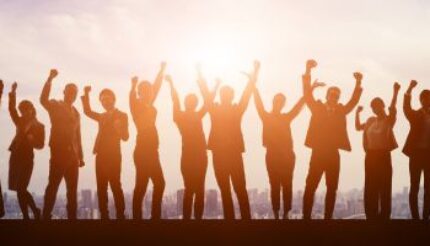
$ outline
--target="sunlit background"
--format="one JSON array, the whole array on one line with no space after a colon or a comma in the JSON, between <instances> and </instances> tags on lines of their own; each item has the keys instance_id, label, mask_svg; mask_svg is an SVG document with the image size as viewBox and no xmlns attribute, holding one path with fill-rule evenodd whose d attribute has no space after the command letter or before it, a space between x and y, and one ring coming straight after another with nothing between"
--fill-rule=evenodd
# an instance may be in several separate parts
<instances>
[{"instance_id":1,"label":"sunlit background","mask_svg":"<svg viewBox=\"0 0 430 246\"><path fill-rule=\"evenodd\" d=\"M370 0L354 1L336 0L314 1L270 0L220 0L216 1L202 0L106 0L74 1L70 0L46 1L0 0L0 76L6 83L0 118L0 179L5 190L7 186L8 162L9 155L7 148L14 134L14 128L7 112L7 93L13 80L19 81L18 98L31 100L36 104L39 118L49 127L48 115L40 106L38 98L50 68L57 68L60 73L54 84L52 96L60 99L65 82L76 82L81 88L89 83L93 85L92 105L95 109L101 110L97 97L100 90L106 87L114 89L117 95L119 109L128 112L128 95L131 77L137 75L143 79L155 79L161 60L168 63L167 72L172 75L182 98L189 92L197 92L195 65L199 61L212 86L216 76L235 88L237 99L247 81L239 72L251 69L253 59L260 59L262 64L259 86L267 109L270 109L272 96L279 91L285 93L288 99L287 109L301 96L301 77L306 59L314 58L320 62L314 76L331 85L339 85L343 90L342 100L348 99L354 84L352 73L358 70L364 73L364 95L361 102L366 108L364 115L370 115L369 102L374 96L381 96L388 102L391 98L393 81L400 81L403 85L402 94L410 79L416 79L420 82L419 89L430 86L430 2L423 0L396 0L388 1ZM168 88L165 84L157 101L161 160L167 184L167 193L183 187L179 163L181 146L180 135L172 120L172 107ZM268 188L268 181L261 138L262 126L252 101L242 123L246 146L245 163L248 188ZM364 181L364 157L360 134L354 131L352 114L348 123L354 152L342 154L340 189L362 188ZM294 181L294 190L303 189L308 166L310 151L303 146L310 113L305 109L292 126L297 157ZM94 157L91 152L97 131L97 124L83 116L82 120L86 167L80 170L79 189L95 188ZM41 194L47 184L49 148L36 153L36 164L29 190ZM123 186L128 193L134 186L134 165L131 158L135 140L135 127L130 124L132 138L123 147ZM393 187L396 192L409 184L407 160L398 148L394 153L394 168ZM402 147L409 128L400 110L402 97L399 101L399 119L395 129L398 141ZM206 183L208 188L216 188L211 162ZM209 132L210 121L205 118L206 136ZM76 106L82 112L81 102L77 101ZM316 94L323 98L325 89Z\"/></svg>"}]
</instances>

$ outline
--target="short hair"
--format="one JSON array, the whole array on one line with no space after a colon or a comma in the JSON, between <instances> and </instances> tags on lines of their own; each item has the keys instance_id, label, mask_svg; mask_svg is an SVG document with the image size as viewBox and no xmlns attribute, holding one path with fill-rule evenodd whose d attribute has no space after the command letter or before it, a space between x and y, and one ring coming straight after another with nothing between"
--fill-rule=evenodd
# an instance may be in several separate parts
<instances>
[{"instance_id":1,"label":"short hair","mask_svg":"<svg viewBox=\"0 0 430 246\"><path fill-rule=\"evenodd\" d=\"M36 112L34 106L31 102L27 100L24 100L20 102L18 106L18 110L22 113L24 111L32 110L33 111L33 115L36 116Z\"/></svg>"},{"instance_id":2,"label":"short hair","mask_svg":"<svg viewBox=\"0 0 430 246\"><path fill-rule=\"evenodd\" d=\"M336 86L333 86L328 88L327 92L334 91L338 92L340 95L341 91L340 88Z\"/></svg>"},{"instance_id":3,"label":"short hair","mask_svg":"<svg viewBox=\"0 0 430 246\"><path fill-rule=\"evenodd\" d=\"M113 91L109 89L104 89L100 92L99 97L100 99L104 96L112 97L115 101L116 98L115 95Z\"/></svg>"},{"instance_id":4,"label":"short hair","mask_svg":"<svg viewBox=\"0 0 430 246\"><path fill-rule=\"evenodd\" d=\"M377 107L375 106L379 103L385 106L384 101L379 97L375 97L377 98L372 99L371 104L370 104L372 108Z\"/></svg>"},{"instance_id":5,"label":"short hair","mask_svg":"<svg viewBox=\"0 0 430 246\"><path fill-rule=\"evenodd\" d=\"M419 97L421 102L427 97L430 97L430 90L424 89L426 90L424 90L421 92Z\"/></svg>"}]
</instances>

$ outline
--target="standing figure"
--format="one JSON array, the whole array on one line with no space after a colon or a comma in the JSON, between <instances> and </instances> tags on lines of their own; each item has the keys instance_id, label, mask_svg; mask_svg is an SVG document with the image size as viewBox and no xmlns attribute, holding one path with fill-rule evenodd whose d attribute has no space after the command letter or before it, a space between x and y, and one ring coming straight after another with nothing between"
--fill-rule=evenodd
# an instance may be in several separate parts
<instances>
[{"instance_id":1,"label":"standing figure","mask_svg":"<svg viewBox=\"0 0 430 246\"><path fill-rule=\"evenodd\" d=\"M372 220L378 220L376 219L386 220L390 219L391 211L392 179L392 165L391 152L398 147L393 130L397 117L397 111L396 106L400 85L396 82L394 85L393 97L390 105L388 115L385 111L385 105L383 100L379 97L375 98L371 101L371 107L375 116L370 117L365 123L361 123L360 114L364 108L358 107L356 113L356 129L363 132L363 146L366 153L365 162L364 208L367 219Z\"/></svg>"},{"instance_id":2,"label":"standing figure","mask_svg":"<svg viewBox=\"0 0 430 246\"><path fill-rule=\"evenodd\" d=\"M136 181L133 198L133 219L142 219L142 204L146 191L149 179L151 179L154 187L153 190L152 202L151 219L160 219L161 215L162 199L165 186L165 181L160 162L158 149L159 145L159 141L156 123L157 110L154 105L163 81L166 64L163 62L153 85L148 81L143 81L138 86L138 77L132 78L132 87L130 93L129 99L131 114L137 130L136 146L134 152L134 159L136 170Z\"/></svg>"},{"instance_id":3,"label":"standing figure","mask_svg":"<svg viewBox=\"0 0 430 246\"><path fill-rule=\"evenodd\" d=\"M288 214L291 209L293 184L292 185L295 162L295 156L291 131L291 123L300 113L305 103L305 99L302 97L287 114L281 112L286 103L286 98L284 94L280 93L276 94L273 98L272 108L271 112L266 111L258 89L254 90L254 100L258 114L263 124L263 145L266 149L266 165L268 173L271 190L271 196L272 208L275 219L279 219L279 215L281 200L281 192L283 200L283 219L288 219ZM316 83L313 86L313 89L324 84Z\"/></svg>"},{"instance_id":4,"label":"standing figure","mask_svg":"<svg viewBox=\"0 0 430 246\"><path fill-rule=\"evenodd\" d=\"M204 208L205 182L205 178L207 167L207 147L205 135L203 129L203 118L207 112L207 102L197 111L198 99L195 94L190 94L186 96L184 102L185 110L181 110L179 97L172 80L170 76L165 77L170 86L171 90L171 95L173 103L173 118L180 132L182 140L181 171L184 183L183 214L183 219L191 219L192 209L194 206L194 217L199 220L202 219ZM199 75L198 82L202 94L206 100L213 100L219 83L212 92L208 92L206 81Z\"/></svg>"},{"instance_id":5,"label":"standing figure","mask_svg":"<svg viewBox=\"0 0 430 246\"><path fill-rule=\"evenodd\" d=\"M9 189L17 192L18 202L23 215L23 219L28 220L29 218L28 207L32 210L35 219L40 219L41 215L41 211L37 207L33 198L27 189L32 175L34 162L34 149L42 149L44 145L45 135L44 125L37 120L36 115L36 111L33 105L30 101L24 100L20 102L18 107L20 114L19 116L16 106L16 96L17 84L16 82L12 85L12 89L9 95L9 112L12 120L16 128L16 134L8 150L11 152L9 164Z\"/></svg>"},{"instance_id":6,"label":"standing figure","mask_svg":"<svg viewBox=\"0 0 430 246\"><path fill-rule=\"evenodd\" d=\"M248 75L249 81L238 104L233 104L234 94L234 90L228 86L221 87L220 92L221 103L214 104L210 99L205 99L209 103L208 108L211 119L211 129L208 142L208 147L212 152L215 175L218 185L220 189L223 206L224 219L230 220L235 219L233 200L231 192L231 183L237 196L240 208L241 218L246 220L251 219L250 207L246 185L243 160L242 154L245 150L244 142L241 127L242 117L247 108L250 98L252 95L258 75L260 66L259 62L255 62L253 72Z\"/></svg>"},{"instance_id":7,"label":"standing figure","mask_svg":"<svg viewBox=\"0 0 430 246\"><path fill-rule=\"evenodd\" d=\"M121 141L127 141L129 137L128 126L128 118L126 114L118 110L115 106L116 97L113 91L109 89L103 89L99 95L99 99L106 112L100 113L94 112L90 105L90 95L91 87L87 86L84 90L84 94L81 98L85 115L97 122L99 126L99 130L96 139L93 152L96 156L96 169L97 189L100 218L103 220L109 219L108 202L108 185L110 185L113 195L115 203L117 219L124 219L125 205L124 196L121 184Z\"/></svg>"},{"instance_id":8,"label":"standing figure","mask_svg":"<svg viewBox=\"0 0 430 246\"><path fill-rule=\"evenodd\" d=\"M305 145L312 149L312 153L303 199L303 219L311 219L311 216L315 192L324 174L326 179L327 193L325 199L325 206L324 219L332 219L336 198L340 169L340 159L339 150L351 151L351 148L347 130L347 115L352 111L359 101L362 91L361 85L362 77L361 73L353 73L356 81L354 92L352 96L346 105L340 104L339 101L341 92L338 87L330 87L327 91L325 103L315 99L312 92L311 79L311 70L318 65L314 60L309 60L306 65L306 71L303 77L303 84L305 101L312 114L307 134Z\"/></svg>"},{"instance_id":9,"label":"standing figure","mask_svg":"<svg viewBox=\"0 0 430 246\"><path fill-rule=\"evenodd\" d=\"M0 218L2 218L5 214L4 204L3 199L3 193L1 187L1 182L0 185ZM3 93L4 85L3 81L0 78L0 104L1 106L1 101Z\"/></svg>"},{"instance_id":10,"label":"standing figure","mask_svg":"<svg viewBox=\"0 0 430 246\"><path fill-rule=\"evenodd\" d=\"M43 214L43 218L47 220L51 218L51 214L54 206L59 186L63 178L66 182L67 210L68 219L73 220L77 219L77 188L78 184L79 168L84 166L81 138L80 121L80 114L73 105L77 97L78 89L76 85L72 83L67 84L63 92L63 100L50 100L50 93L53 79L58 75L57 70L52 69L44 86L40 97L40 101L42 105L47 111L49 115L51 123L51 131L49 143L51 155L49 174L49 180L45 192Z\"/></svg>"},{"instance_id":11,"label":"standing figure","mask_svg":"<svg viewBox=\"0 0 430 246\"><path fill-rule=\"evenodd\" d=\"M403 109L406 117L410 125L410 130L403 151L409 158L410 183L411 181L409 197L410 208L412 219L418 220L420 217L418 205L418 196L421 177L422 173L424 176L424 193L423 218L424 220L428 220L430 215L430 138L430 90L423 90L420 95L421 108L417 110L412 109L411 102L411 94L413 90L417 85L416 81L412 80L404 96Z\"/></svg>"}]
</instances>

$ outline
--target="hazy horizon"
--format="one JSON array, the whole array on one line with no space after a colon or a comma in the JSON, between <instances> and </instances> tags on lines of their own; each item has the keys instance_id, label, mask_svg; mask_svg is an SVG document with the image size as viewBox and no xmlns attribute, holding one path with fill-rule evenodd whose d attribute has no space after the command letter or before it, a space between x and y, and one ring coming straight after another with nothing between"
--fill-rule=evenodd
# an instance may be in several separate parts
<instances>
[{"instance_id":1,"label":"hazy horizon","mask_svg":"<svg viewBox=\"0 0 430 246\"><path fill-rule=\"evenodd\" d=\"M354 86L353 72L362 71L364 92L360 105L366 107L362 118L370 116L369 103L373 97L380 96L388 103L391 98L393 81L399 81L402 85L398 106L399 115L395 132L400 148L393 152L393 192L409 185L408 160L401 152L409 127L402 111L403 93L412 78L420 83L414 95L414 106L418 107L417 97L420 90L430 87L430 74L427 70L430 63L430 2L421 0L370 1L343 1L339 0L319 1L286 1L276 0L236 1L160 0L143 1L133 0L56 1L2 0L0 4L0 29L3 35L0 41L0 77L6 84L0 112L1 133L0 146L0 178L3 190L7 190L8 163L9 153L7 149L15 131L7 111L7 94L13 81L18 81L18 99L30 99L36 106L39 119L50 129L50 123L38 100L43 85L51 68L57 68L60 72L53 85L52 98L61 99L63 86L68 82L78 83L81 95L83 86L92 84L93 89L91 101L94 109L101 110L97 93L106 86L115 90L117 98L117 108L129 114L131 139L123 147L122 179L124 190L133 190L135 170L132 158L136 132L129 113L128 98L131 77L137 75L142 79L153 80L162 61L167 61L167 73L172 75L182 99L189 91L198 93L194 63L201 62L211 86L217 76L236 89L238 99L247 80L239 72L251 69L253 60L258 59L262 62L261 75L258 83L266 109L270 109L273 95L282 91L287 97L287 111L302 94L301 78L307 58L315 58L319 63L313 77L342 88L342 101L347 101ZM183 187L180 165L181 138L172 118L172 105L168 88L165 83L156 102L158 113L157 125L160 137L160 157L166 181L166 193ZM264 159L265 153L261 140L262 126L252 100L243 119L242 127L247 151L244 155L247 187L264 189L269 186ZM361 141L361 134L354 129L354 114L347 117L353 152L343 152L339 189L363 188L364 183L364 153ZM306 108L292 125L296 156L294 190L303 189L309 163L310 151L303 145L310 114ZM96 188L92 149L97 131L97 124L83 115L79 98L74 106L81 112L84 152L86 167L80 169L78 189ZM36 152L35 167L28 191L42 193L48 181L49 150L48 146ZM205 188L217 188L210 159ZM210 127L209 116L204 120L207 137ZM323 99L325 88L315 94ZM322 182L319 191L326 189Z\"/></svg>"}]
</instances>

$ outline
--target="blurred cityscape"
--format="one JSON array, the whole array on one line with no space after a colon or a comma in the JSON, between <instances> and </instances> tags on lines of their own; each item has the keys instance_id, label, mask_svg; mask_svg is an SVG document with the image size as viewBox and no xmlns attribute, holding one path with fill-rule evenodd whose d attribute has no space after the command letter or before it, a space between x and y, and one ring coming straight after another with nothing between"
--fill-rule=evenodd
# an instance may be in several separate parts
<instances>
[{"instance_id":1,"label":"blurred cityscape","mask_svg":"<svg viewBox=\"0 0 430 246\"><path fill-rule=\"evenodd\" d=\"M363 204L363 191L358 189L354 189L347 192L338 192L338 195L334 217L337 219L365 219ZM251 189L248 190L253 219L273 219L270 201L270 190L265 190ZM96 192L91 190L81 190L79 195L78 218L83 219L98 219L99 217ZM182 202L184 189L182 189L164 196L163 203L162 218L167 219L180 219L182 216ZM222 206L218 190L211 189L206 191L205 198L205 206L204 219L222 219ZM392 197L392 219L406 219L410 218L408 199L408 194L409 188L405 187L402 192L394 193ZM3 194L6 212L5 219L21 219L21 214L15 194L6 192ZM303 190L294 192L293 205L290 215L290 219L300 219L302 211L302 202ZM64 219L67 217L65 196L59 194L53 214L53 219ZM315 202L313 213L313 218L317 219L322 218L324 209L324 197L325 193L316 193ZM150 217L152 191L148 191L143 204L144 218ZM125 193L126 206L126 218L131 218L132 193ZM112 197L109 198L110 217L115 219L115 209ZM43 204L43 196L38 194L33 194L36 202L40 208ZM236 213L239 217L239 208L235 200ZM422 206L422 188L420 194L420 206Z\"/></svg>"}]
</instances>

